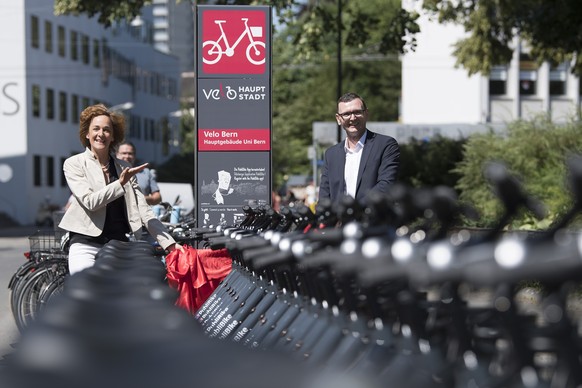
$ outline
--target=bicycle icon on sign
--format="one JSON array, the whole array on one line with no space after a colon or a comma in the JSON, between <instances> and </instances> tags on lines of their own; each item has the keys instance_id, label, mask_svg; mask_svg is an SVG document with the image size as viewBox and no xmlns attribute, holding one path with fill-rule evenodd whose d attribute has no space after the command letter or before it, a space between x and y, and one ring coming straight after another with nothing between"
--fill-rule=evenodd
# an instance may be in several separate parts
<instances>
[{"instance_id":1,"label":"bicycle icon on sign","mask_svg":"<svg viewBox=\"0 0 582 388\"><path fill-rule=\"evenodd\" d=\"M220 27L221 34L217 41L211 40L204 41L202 46L203 50L203 63L210 65L215 64L221 59L223 54L225 54L229 57L232 57L236 48L244 37L248 36L250 42L246 49L246 56L249 62L255 65L260 65L265 63L265 43L260 41L255 41L252 37L262 37L262 27L248 26L248 18L241 18L245 25L245 29L238 38L234 44L230 46L222 25L227 20L215 20L214 22ZM224 51L219 43L220 41L224 42L225 49Z\"/></svg>"}]
</instances>

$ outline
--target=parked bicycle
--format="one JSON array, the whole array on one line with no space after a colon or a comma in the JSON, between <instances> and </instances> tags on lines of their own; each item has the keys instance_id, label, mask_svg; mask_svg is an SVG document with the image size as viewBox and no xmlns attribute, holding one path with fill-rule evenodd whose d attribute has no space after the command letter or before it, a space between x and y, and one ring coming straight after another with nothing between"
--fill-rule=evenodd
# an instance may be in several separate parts
<instances>
[{"instance_id":1,"label":"parked bicycle","mask_svg":"<svg viewBox=\"0 0 582 388\"><path fill-rule=\"evenodd\" d=\"M20 331L24 330L32 321L36 319L38 314L49 302L55 296L62 292L69 274L68 267L68 254L69 236L68 232L57 230L42 230L29 237L30 250L23 253L26 260L13 274L8 284L11 310L17 327ZM195 220L191 213L179 217L183 222L169 223L173 208L169 203L163 203L166 217L162 219L167 226L169 231L177 241L184 243L191 243L190 230L195 226ZM164 250L155 243L156 255L164 263Z\"/></svg>"},{"instance_id":2,"label":"parked bicycle","mask_svg":"<svg viewBox=\"0 0 582 388\"><path fill-rule=\"evenodd\" d=\"M29 237L30 251L23 253L27 261L20 266L9 281L8 287L10 291L10 305L17 327L21 331L34 319L43 306L55 295L62 291L65 278L68 274L67 258L68 254L68 235L65 231L40 231Z\"/></svg>"}]
</instances>

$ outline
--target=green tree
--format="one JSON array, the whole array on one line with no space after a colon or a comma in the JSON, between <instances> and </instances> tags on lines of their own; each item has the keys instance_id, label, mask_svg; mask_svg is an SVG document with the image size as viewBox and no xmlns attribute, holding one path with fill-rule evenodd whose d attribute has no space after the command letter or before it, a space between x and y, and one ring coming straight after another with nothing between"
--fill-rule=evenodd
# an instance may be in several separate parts
<instances>
[{"instance_id":1,"label":"green tree","mask_svg":"<svg viewBox=\"0 0 582 388\"><path fill-rule=\"evenodd\" d=\"M488 75L492 66L506 64L511 60L513 37L518 36L531 47L531 56L539 62L548 61L553 64L557 64L572 60L572 70L578 74L582 74L581 44L582 4L579 0L560 0L556 1L540 0L469 0L465 1L447 0L423 0L424 9L438 18L440 23L454 23L462 25L468 33L467 37L456 42L454 54L457 58L457 64L467 69L470 75L478 72Z\"/></svg>"}]
</instances>

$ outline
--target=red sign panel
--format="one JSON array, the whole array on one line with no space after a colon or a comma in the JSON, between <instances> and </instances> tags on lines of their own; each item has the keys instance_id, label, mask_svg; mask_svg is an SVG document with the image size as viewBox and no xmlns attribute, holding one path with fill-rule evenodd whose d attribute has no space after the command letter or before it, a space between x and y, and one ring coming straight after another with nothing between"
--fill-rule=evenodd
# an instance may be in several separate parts
<instances>
[{"instance_id":1,"label":"red sign panel","mask_svg":"<svg viewBox=\"0 0 582 388\"><path fill-rule=\"evenodd\" d=\"M270 151L270 133L269 129L198 129L198 151Z\"/></svg>"},{"instance_id":2,"label":"red sign panel","mask_svg":"<svg viewBox=\"0 0 582 388\"><path fill-rule=\"evenodd\" d=\"M264 74L266 67L266 41L267 29L265 12L259 11L219 10L206 10L203 14L202 51L203 71L207 73L218 74L228 73L233 74Z\"/></svg>"}]
</instances>

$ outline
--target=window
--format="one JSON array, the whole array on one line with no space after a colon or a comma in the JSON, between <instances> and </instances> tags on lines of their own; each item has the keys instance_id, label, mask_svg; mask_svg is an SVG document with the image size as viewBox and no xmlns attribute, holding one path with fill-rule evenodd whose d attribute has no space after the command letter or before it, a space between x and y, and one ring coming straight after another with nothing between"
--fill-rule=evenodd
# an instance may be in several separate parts
<instances>
[{"instance_id":1,"label":"window","mask_svg":"<svg viewBox=\"0 0 582 388\"><path fill-rule=\"evenodd\" d=\"M47 109L46 117L51 120L55 118L54 103L54 90L50 88L46 90L46 111Z\"/></svg>"},{"instance_id":2,"label":"window","mask_svg":"<svg viewBox=\"0 0 582 388\"><path fill-rule=\"evenodd\" d=\"M35 187L41 186L41 166L42 168L41 157L38 155L34 155L33 160L33 183Z\"/></svg>"},{"instance_id":3,"label":"window","mask_svg":"<svg viewBox=\"0 0 582 388\"><path fill-rule=\"evenodd\" d=\"M31 18L31 46L38 49L40 46L40 39L39 22L39 18L36 16L32 15Z\"/></svg>"},{"instance_id":4,"label":"window","mask_svg":"<svg viewBox=\"0 0 582 388\"><path fill-rule=\"evenodd\" d=\"M170 79L169 82L169 93L170 97L174 99L178 97L178 94L177 89L178 91L177 83L175 79ZM503 94L505 94L505 87L504 85L504 90ZM505 81L502 82L505 84Z\"/></svg>"},{"instance_id":5,"label":"window","mask_svg":"<svg viewBox=\"0 0 582 388\"><path fill-rule=\"evenodd\" d=\"M161 139L159 139L162 143L162 153L165 157L169 154L169 150L170 132L169 123L167 118L163 118L160 124L161 126Z\"/></svg>"},{"instance_id":6,"label":"window","mask_svg":"<svg viewBox=\"0 0 582 388\"><path fill-rule=\"evenodd\" d=\"M566 68L567 64L563 64L556 67L550 68L549 81L549 92L551 96L561 96L566 94L566 81L567 77Z\"/></svg>"},{"instance_id":7,"label":"window","mask_svg":"<svg viewBox=\"0 0 582 388\"><path fill-rule=\"evenodd\" d=\"M74 94L71 97L71 109L72 115L71 113L72 121L73 123L77 124L79 121L80 108L79 107L79 96Z\"/></svg>"},{"instance_id":8,"label":"window","mask_svg":"<svg viewBox=\"0 0 582 388\"><path fill-rule=\"evenodd\" d=\"M49 21L45 21L45 26L44 30L45 38L45 50L48 54L53 52L53 36L52 32L53 28L52 27L52 23Z\"/></svg>"},{"instance_id":9,"label":"window","mask_svg":"<svg viewBox=\"0 0 582 388\"><path fill-rule=\"evenodd\" d=\"M85 65L90 63L89 52L90 47L89 46L89 38L87 35L81 34L81 43L82 57L82 61Z\"/></svg>"},{"instance_id":10,"label":"window","mask_svg":"<svg viewBox=\"0 0 582 388\"><path fill-rule=\"evenodd\" d=\"M537 78L535 73L527 72L520 72L520 76L519 89L520 95L536 95L536 78Z\"/></svg>"},{"instance_id":11,"label":"window","mask_svg":"<svg viewBox=\"0 0 582 388\"><path fill-rule=\"evenodd\" d=\"M70 45L71 59L76 61L78 58L79 53L78 52L78 33L75 31L71 31L70 34Z\"/></svg>"},{"instance_id":12,"label":"window","mask_svg":"<svg viewBox=\"0 0 582 388\"><path fill-rule=\"evenodd\" d=\"M100 42L98 39L94 39L93 42L93 66L97 68L101 67L101 57L100 46Z\"/></svg>"},{"instance_id":13,"label":"window","mask_svg":"<svg viewBox=\"0 0 582 388\"><path fill-rule=\"evenodd\" d=\"M46 166L47 185L50 187L54 187L54 157L49 155L46 159Z\"/></svg>"},{"instance_id":14,"label":"window","mask_svg":"<svg viewBox=\"0 0 582 388\"><path fill-rule=\"evenodd\" d=\"M33 117L40 117L41 111L41 95L40 86L36 85L32 85L32 113Z\"/></svg>"},{"instance_id":15,"label":"window","mask_svg":"<svg viewBox=\"0 0 582 388\"><path fill-rule=\"evenodd\" d=\"M60 185L61 187L65 187L67 186L67 182L64 173L63 166L66 159L67 158L61 158L60 161Z\"/></svg>"},{"instance_id":16,"label":"window","mask_svg":"<svg viewBox=\"0 0 582 388\"><path fill-rule=\"evenodd\" d=\"M500 66L496 66L491 69L491 72L489 78L489 95L505 95L506 93L507 74L507 70L505 66L501 67Z\"/></svg>"},{"instance_id":17,"label":"window","mask_svg":"<svg viewBox=\"0 0 582 388\"><path fill-rule=\"evenodd\" d=\"M66 31L64 27L62 26L58 26L58 55L62 57L66 57Z\"/></svg>"},{"instance_id":18,"label":"window","mask_svg":"<svg viewBox=\"0 0 582 388\"><path fill-rule=\"evenodd\" d=\"M149 72L144 70L142 73L143 77L142 76L143 87L141 88L145 93L149 93L149 80L150 74Z\"/></svg>"},{"instance_id":19,"label":"window","mask_svg":"<svg viewBox=\"0 0 582 388\"><path fill-rule=\"evenodd\" d=\"M537 87L536 83L537 79L537 72L538 66L532 59L529 54L525 53L520 53L520 62L519 83L519 87L520 95L535 95L537 91Z\"/></svg>"},{"instance_id":20,"label":"window","mask_svg":"<svg viewBox=\"0 0 582 388\"><path fill-rule=\"evenodd\" d=\"M132 114L130 115L129 124L129 138L135 138L135 136L136 121L137 116ZM127 133L126 131L126 135L127 137Z\"/></svg>"},{"instance_id":21,"label":"window","mask_svg":"<svg viewBox=\"0 0 582 388\"><path fill-rule=\"evenodd\" d=\"M156 95L157 93L157 82L158 80L157 73L153 73L150 79L150 90L152 95Z\"/></svg>"},{"instance_id":22,"label":"window","mask_svg":"<svg viewBox=\"0 0 582 388\"><path fill-rule=\"evenodd\" d=\"M107 40L103 39L101 44L103 57L102 59L103 63L102 72L102 84L106 86L107 84L108 86L108 80L111 73L111 68L112 64L111 57L111 53L109 48L107 44Z\"/></svg>"},{"instance_id":23,"label":"window","mask_svg":"<svg viewBox=\"0 0 582 388\"><path fill-rule=\"evenodd\" d=\"M88 97L83 97L82 99L82 103L81 110L83 110L89 106L91 105L90 100Z\"/></svg>"},{"instance_id":24,"label":"window","mask_svg":"<svg viewBox=\"0 0 582 388\"><path fill-rule=\"evenodd\" d=\"M156 141L160 140L156 138L156 125L154 120L152 118L150 121L150 139L155 142Z\"/></svg>"},{"instance_id":25,"label":"window","mask_svg":"<svg viewBox=\"0 0 582 388\"><path fill-rule=\"evenodd\" d=\"M134 131L134 135L136 139L141 139L141 119L139 116L135 115L131 116L132 120L131 126L132 126Z\"/></svg>"},{"instance_id":26,"label":"window","mask_svg":"<svg viewBox=\"0 0 582 388\"><path fill-rule=\"evenodd\" d=\"M59 118L61 122L66 122L67 120L67 97L66 93L61 91L60 93L59 91Z\"/></svg>"}]
</instances>

